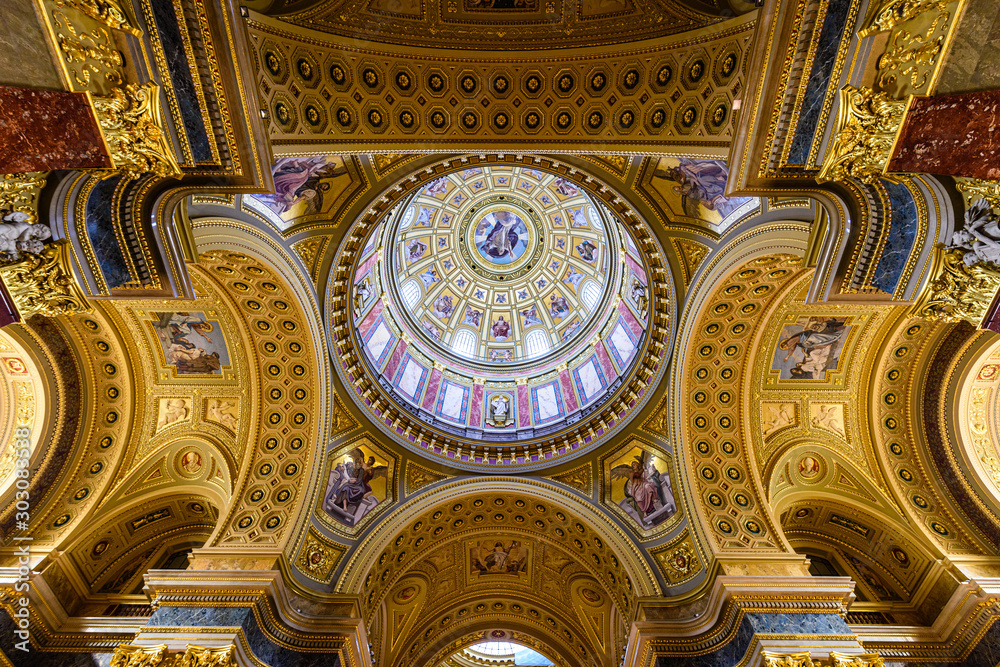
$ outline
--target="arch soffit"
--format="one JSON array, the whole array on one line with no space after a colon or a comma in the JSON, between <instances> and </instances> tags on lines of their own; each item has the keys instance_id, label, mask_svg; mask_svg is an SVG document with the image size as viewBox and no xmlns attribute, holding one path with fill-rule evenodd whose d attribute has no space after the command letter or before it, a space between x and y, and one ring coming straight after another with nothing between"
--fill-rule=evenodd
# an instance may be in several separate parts
<instances>
[{"instance_id":1,"label":"arch soffit","mask_svg":"<svg viewBox=\"0 0 1000 667\"><path fill-rule=\"evenodd\" d=\"M259 533L260 527L277 516L280 522L273 530L274 537L264 542L257 540L260 546L282 546L288 554L297 540L302 540L320 485L324 456L317 443L324 443L330 438L331 408L331 392L325 332L313 285L308 275L303 273L296 257L282 242L274 237L273 230L234 219L212 217L193 220L194 237L201 253L242 254L262 262L281 283L279 287L287 291L290 313L301 320L304 327L296 338L305 348L303 359L308 362L304 379L313 397L307 402L312 423L302 430L303 445L290 456L281 460L281 468L287 472L290 459L299 469L289 488L300 487L297 494L284 503L293 513L263 516L243 496L243 491L260 479L261 466L270 463L269 474L276 472L269 451L265 451L267 439L264 435L251 441L264 445L248 448L239 467L243 474L232 497L240 499L230 507L226 526L221 526L216 543L228 541L244 541L249 533ZM272 405L262 388L260 393L261 411L284 405L284 400ZM255 385L267 384L263 373L259 373Z\"/></svg>"},{"instance_id":2,"label":"arch soffit","mask_svg":"<svg viewBox=\"0 0 1000 667\"><path fill-rule=\"evenodd\" d=\"M778 553L791 551L776 529L776 523L768 512L760 481L744 447L735 444L729 462L734 466L751 498L749 505L754 511L743 517L737 529L723 506L715 507L704 501L712 493L709 489L719 482L719 470L711 482L704 480L698 464L704 454L696 450L698 427L690 417L687 397L692 395L699 334L712 317L708 308L740 267L771 257L776 267L781 262L786 273L778 278L777 289L768 294L763 303L773 300L788 282L802 271L798 258L807 248L809 225L801 222L777 221L745 231L709 257L696 282L689 291L689 299L681 315L676 346L680 353L670 371L670 407L671 423L667 425L674 441L683 445L675 460L689 514L699 519L691 521L700 549L707 548L714 553L752 548ZM744 423L740 411L735 409L730 424ZM731 535L724 534L718 527L720 521L728 521ZM730 385L746 382L745 378L731 377L725 381ZM735 430L731 435L745 445L746 436ZM734 367L734 374L746 370L746 361ZM756 536L746 530L746 521L752 521L749 527L758 529ZM767 308L757 308L758 318Z\"/></svg>"},{"instance_id":3,"label":"arch soffit","mask_svg":"<svg viewBox=\"0 0 1000 667\"><path fill-rule=\"evenodd\" d=\"M379 554L392 546L393 539L404 534L417 519L403 523L403 517L420 517L437 508L471 498L498 495L523 495L525 499L538 500L555 504L547 511L554 514L557 508L566 512L568 523L575 520L591 530L615 555L621 568L635 587L635 596L661 595L661 591L651 565L621 527L595 507L584 502L568 491L536 481L502 477L496 478L459 480L442 485L401 505L383 519L356 549L347 562L336 583L335 591L345 593L361 593L365 586L365 578L377 565ZM395 572L382 591L390 589L405 572ZM435 541L419 553L427 554L441 542Z\"/></svg>"}]
</instances>

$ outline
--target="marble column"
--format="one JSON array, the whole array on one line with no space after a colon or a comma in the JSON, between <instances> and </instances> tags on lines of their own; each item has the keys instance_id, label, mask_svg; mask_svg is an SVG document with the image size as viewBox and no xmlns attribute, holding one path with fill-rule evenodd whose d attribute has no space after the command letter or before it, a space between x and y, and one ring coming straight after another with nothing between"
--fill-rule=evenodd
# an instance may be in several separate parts
<instances>
[{"instance_id":1,"label":"marble column","mask_svg":"<svg viewBox=\"0 0 1000 667\"><path fill-rule=\"evenodd\" d=\"M86 95L79 93L0 86L0 173L40 172L63 169L110 168L112 163L98 123Z\"/></svg>"},{"instance_id":2,"label":"marble column","mask_svg":"<svg viewBox=\"0 0 1000 667\"><path fill-rule=\"evenodd\" d=\"M1000 179L1000 91L985 91L957 95L914 98L903 122L887 171L971 177L990 180Z\"/></svg>"}]
</instances>

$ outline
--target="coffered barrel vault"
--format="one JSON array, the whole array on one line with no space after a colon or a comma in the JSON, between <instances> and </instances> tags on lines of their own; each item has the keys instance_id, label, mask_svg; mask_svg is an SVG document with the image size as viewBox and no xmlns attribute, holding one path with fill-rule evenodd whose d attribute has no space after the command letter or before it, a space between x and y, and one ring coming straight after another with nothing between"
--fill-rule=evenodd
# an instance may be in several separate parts
<instances>
[{"instance_id":1,"label":"coffered barrel vault","mask_svg":"<svg viewBox=\"0 0 1000 667\"><path fill-rule=\"evenodd\" d=\"M993 5L983 0L765 0L759 7L737 0L19 0L0 8L0 135L0 337L0 653L18 666L563 667L994 665L1000 590L1000 424L994 422L1000 373L1000 188L988 150L942 174L937 149L948 141L988 147L990 85ZM939 130L926 119L957 104L971 117Z\"/></svg>"}]
</instances>

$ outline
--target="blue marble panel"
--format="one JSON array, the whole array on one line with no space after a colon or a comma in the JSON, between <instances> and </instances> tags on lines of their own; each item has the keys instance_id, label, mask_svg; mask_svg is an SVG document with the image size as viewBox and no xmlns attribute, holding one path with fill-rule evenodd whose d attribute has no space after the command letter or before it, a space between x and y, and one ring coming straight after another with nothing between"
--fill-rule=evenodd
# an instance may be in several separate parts
<instances>
[{"instance_id":1,"label":"blue marble panel","mask_svg":"<svg viewBox=\"0 0 1000 667\"><path fill-rule=\"evenodd\" d=\"M243 625L248 616L252 616L252 610L247 607L180 607L162 606L157 609L146 623L147 627L238 627Z\"/></svg>"},{"instance_id":2,"label":"blue marble panel","mask_svg":"<svg viewBox=\"0 0 1000 667\"><path fill-rule=\"evenodd\" d=\"M655 667L729 667L740 663L751 645L754 635L760 633L772 634L849 635L853 634L843 619L837 614L781 613L768 614L759 613L747 613L742 618L735 634L729 642L719 647L712 653L694 656L658 656Z\"/></svg>"},{"instance_id":3,"label":"blue marble panel","mask_svg":"<svg viewBox=\"0 0 1000 667\"><path fill-rule=\"evenodd\" d=\"M196 91L196 83L192 77L181 31L178 25L173 3L168 1L150 2L163 49L180 112L195 161L211 161L213 158Z\"/></svg>"},{"instance_id":4,"label":"blue marble panel","mask_svg":"<svg viewBox=\"0 0 1000 667\"><path fill-rule=\"evenodd\" d=\"M112 208L114 199L113 195L120 178L115 177L101 181L96 185L89 195L85 209L85 219L87 234L104 278L110 288L117 287L133 279L115 231Z\"/></svg>"},{"instance_id":5,"label":"blue marble panel","mask_svg":"<svg viewBox=\"0 0 1000 667\"><path fill-rule=\"evenodd\" d=\"M872 285L886 293L893 293L897 287L913 247L919 222L917 206L911 193L904 185L881 181L888 194L891 207L891 215L887 215L886 219L890 227L873 276Z\"/></svg>"},{"instance_id":6,"label":"blue marble panel","mask_svg":"<svg viewBox=\"0 0 1000 667\"><path fill-rule=\"evenodd\" d=\"M789 164L804 165L809 153L827 94L835 62L852 4L852 0L830 0L823 22L812 67L808 79L788 157Z\"/></svg>"},{"instance_id":7,"label":"blue marble panel","mask_svg":"<svg viewBox=\"0 0 1000 667\"><path fill-rule=\"evenodd\" d=\"M6 610L0 609L0 649L14 667L109 667L112 653L82 653L48 652L40 651L38 645L30 644L30 652L25 652L15 647L15 643L22 641L14 635L16 626L13 620ZM36 636L40 635L40 629L28 627L29 632Z\"/></svg>"}]
</instances>

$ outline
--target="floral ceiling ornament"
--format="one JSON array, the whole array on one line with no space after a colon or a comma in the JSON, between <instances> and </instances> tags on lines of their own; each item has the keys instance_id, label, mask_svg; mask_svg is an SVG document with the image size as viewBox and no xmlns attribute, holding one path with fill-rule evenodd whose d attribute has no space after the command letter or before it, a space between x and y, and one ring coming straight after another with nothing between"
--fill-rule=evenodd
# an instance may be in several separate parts
<instances>
[{"instance_id":1,"label":"floral ceiling ornament","mask_svg":"<svg viewBox=\"0 0 1000 667\"><path fill-rule=\"evenodd\" d=\"M910 103L911 97L901 100L894 100L885 93L847 85L839 91L840 104L836 126L838 130L817 178L818 182L843 181L853 178L868 184L873 184L886 177L885 170L892 152L897 134Z\"/></svg>"}]
</instances>

